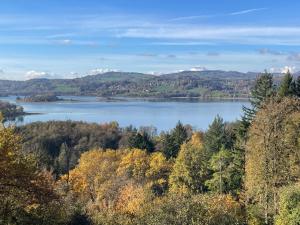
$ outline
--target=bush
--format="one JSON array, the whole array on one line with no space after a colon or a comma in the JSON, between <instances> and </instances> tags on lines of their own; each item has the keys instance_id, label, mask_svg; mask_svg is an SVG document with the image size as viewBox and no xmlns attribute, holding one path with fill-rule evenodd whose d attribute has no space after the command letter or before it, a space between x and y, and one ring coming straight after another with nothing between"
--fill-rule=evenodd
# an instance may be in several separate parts
<instances>
[{"instance_id":1,"label":"bush","mask_svg":"<svg viewBox=\"0 0 300 225\"><path fill-rule=\"evenodd\" d=\"M241 205L230 196L226 195L195 195L191 196L181 195L182 196L174 195L170 195L165 197L156 199L143 209L144 213L139 220L137 224L160 225L170 224L179 225L228 225L235 225L244 224L243 213Z\"/></svg>"},{"instance_id":2,"label":"bush","mask_svg":"<svg viewBox=\"0 0 300 225\"><path fill-rule=\"evenodd\" d=\"M281 194L280 192L279 209L279 214L275 219L275 224L278 225L296 225L300 224L300 185L296 184L282 189Z\"/></svg>"}]
</instances>

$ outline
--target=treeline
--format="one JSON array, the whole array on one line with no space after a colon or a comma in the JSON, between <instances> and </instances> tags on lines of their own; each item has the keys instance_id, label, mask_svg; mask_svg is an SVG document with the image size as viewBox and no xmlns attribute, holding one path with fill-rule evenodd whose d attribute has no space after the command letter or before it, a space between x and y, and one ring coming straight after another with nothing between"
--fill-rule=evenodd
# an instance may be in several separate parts
<instances>
[{"instance_id":1,"label":"treeline","mask_svg":"<svg viewBox=\"0 0 300 225\"><path fill-rule=\"evenodd\" d=\"M23 109L23 107L19 106L16 105L8 102L2 101L0 101L0 112L6 121L7 120L12 120L16 119L16 117L24 115L25 113Z\"/></svg>"},{"instance_id":2,"label":"treeline","mask_svg":"<svg viewBox=\"0 0 300 225\"><path fill-rule=\"evenodd\" d=\"M300 223L300 101L299 96L300 82L287 73L278 88L274 85L272 74L264 73L258 77L251 92L251 108L244 108L243 120L232 123L225 123L218 115L206 132L195 131L189 126L185 126L179 122L173 130L158 135L154 127L144 127L138 130L132 127L120 128L117 123L99 125L67 121L63 122L34 123L18 128L1 128L0 133L0 223L7 224L143 224L196 224L203 225L259 224L295 225Z\"/></svg>"},{"instance_id":3,"label":"treeline","mask_svg":"<svg viewBox=\"0 0 300 225\"><path fill-rule=\"evenodd\" d=\"M17 101L26 102L53 102L63 100L59 98L56 95L52 94L40 94L38 95L34 95L22 97L17 97L16 99Z\"/></svg>"},{"instance_id":4,"label":"treeline","mask_svg":"<svg viewBox=\"0 0 300 225\"><path fill-rule=\"evenodd\" d=\"M181 97L222 98L249 97L249 88L253 85L256 74L250 73L241 73L232 71L228 72L224 71L205 71L193 72L185 71L179 73L156 76L144 74L132 73L110 72L108 73L74 79L37 79L25 81L12 81L0 80L0 94L21 95L27 96L53 93L56 95L79 95L109 97L158 97L162 98Z\"/></svg>"}]
</instances>

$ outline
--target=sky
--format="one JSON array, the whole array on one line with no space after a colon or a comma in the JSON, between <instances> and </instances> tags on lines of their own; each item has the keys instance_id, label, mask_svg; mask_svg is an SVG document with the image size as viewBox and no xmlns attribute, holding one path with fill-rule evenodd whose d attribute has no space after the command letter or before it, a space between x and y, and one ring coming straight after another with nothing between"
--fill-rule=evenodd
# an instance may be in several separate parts
<instances>
[{"instance_id":1,"label":"sky","mask_svg":"<svg viewBox=\"0 0 300 225\"><path fill-rule=\"evenodd\" d=\"M111 71L142 72L156 75L184 70L227 70L260 72L266 69L271 72L283 72L287 70L296 71L300 70L300 0L253 0L249 1L235 0L81 0L1 0L0 5L0 79L9 79L22 80L36 78L71 78Z\"/></svg>"}]
</instances>

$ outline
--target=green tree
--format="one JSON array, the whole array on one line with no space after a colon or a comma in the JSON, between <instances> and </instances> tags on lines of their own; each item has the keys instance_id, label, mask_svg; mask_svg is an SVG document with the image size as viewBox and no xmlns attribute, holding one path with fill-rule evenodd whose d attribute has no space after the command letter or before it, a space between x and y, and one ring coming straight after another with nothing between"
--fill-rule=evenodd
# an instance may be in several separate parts
<instances>
[{"instance_id":1,"label":"green tree","mask_svg":"<svg viewBox=\"0 0 300 225\"><path fill-rule=\"evenodd\" d=\"M240 204L234 200L231 196L223 195L190 195L170 194L150 202L143 208L143 212L141 216L137 218L136 224L159 225L231 225L240 225L245 224Z\"/></svg>"},{"instance_id":2,"label":"green tree","mask_svg":"<svg viewBox=\"0 0 300 225\"><path fill-rule=\"evenodd\" d=\"M221 150L213 155L210 161L210 169L213 171L212 178L205 183L210 191L221 194L226 194L230 193L236 195L240 191L243 173L241 173L240 167L239 156L236 152L228 150L223 147L222 146Z\"/></svg>"},{"instance_id":3,"label":"green tree","mask_svg":"<svg viewBox=\"0 0 300 225\"><path fill-rule=\"evenodd\" d=\"M153 152L154 150L154 144L149 135L145 132L142 133L138 132L137 133L133 133L129 139L129 147L132 148L136 148L140 149L147 150L147 152Z\"/></svg>"},{"instance_id":4,"label":"green tree","mask_svg":"<svg viewBox=\"0 0 300 225\"><path fill-rule=\"evenodd\" d=\"M279 211L278 215L275 219L275 224L278 225L296 225L300 224L300 185L296 183L296 185L289 186L282 189L281 190L279 196Z\"/></svg>"},{"instance_id":5,"label":"green tree","mask_svg":"<svg viewBox=\"0 0 300 225\"><path fill-rule=\"evenodd\" d=\"M72 152L70 148L68 147L66 143L63 143L61 146L59 155L57 160L58 164L59 172L60 175L67 174L67 177L69 177L69 172L71 168L71 162Z\"/></svg>"},{"instance_id":6,"label":"green tree","mask_svg":"<svg viewBox=\"0 0 300 225\"><path fill-rule=\"evenodd\" d=\"M180 147L188 138L188 134L186 129L180 121L179 121L176 126L171 132L170 134L164 134L162 138L162 151L168 159L169 158L176 157L180 148Z\"/></svg>"},{"instance_id":7,"label":"green tree","mask_svg":"<svg viewBox=\"0 0 300 225\"><path fill-rule=\"evenodd\" d=\"M212 153L215 153L219 151L224 143L226 143L225 128L225 124L222 118L218 115L209 127L204 136L204 145L207 150Z\"/></svg>"},{"instance_id":8,"label":"green tree","mask_svg":"<svg viewBox=\"0 0 300 225\"><path fill-rule=\"evenodd\" d=\"M251 106L250 108L243 106L243 110L244 114L242 118L242 127L244 135L248 129L252 121L256 114L256 113L261 107L266 99L274 95L274 89L273 78L272 74L271 74L266 71L264 73L259 76L258 76L252 89L251 88L251 93L250 102Z\"/></svg>"},{"instance_id":9,"label":"green tree","mask_svg":"<svg viewBox=\"0 0 300 225\"><path fill-rule=\"evenodd\" d=\"M278 197L280 192L280 188L299 180L300 176L300 156L299 152L300 146L300 100L296 98L284 98L279 101L275 99L270 100L258 113L251 126L249 133L249 138L246 147L246 173L245 184L247 192L247 198L261 209L266 225L271 222L278 211Z\"/></svg>"},{"instance_id":10,"label":"green tree","mask_svg":"<svg viewBox=\"0 0 300 225\"><path fill-rule=\"evenodd\" d=\"M208 167L209 155L206 150L203 146L203 138L201 133L195 133L190 141L182 145L179 153L174 165L173 170L170 176L170 182L171 190L175 192L190 193L200 193L206 191L205 181L208 179L209 173Z\"/></svg>"},{"instance_id":11,"label":"green tree","mask_svg":"<svg viewBox=\"0 0 300 225\"><path fill-rule=\"evenodd\" d=\"M300 76L298 76L297 79L296 78L293 82L293 87L292 85L293 89L293 94L298 97L300 97Z\"/></svg>"},{"instance_id":12,"label":"green tree","mask_svg":"<svg viewBox=\"0 0 300 225\"><path fill-rule=\"evenodd\" d=\"M284 76L279 87L278 92L278 96L282 98L283 97L285 97L293 94L293 88L294 90L293 85L294 87L293 82L293 77L289 71L284 75Z\"/></svg>"}]
</instances>

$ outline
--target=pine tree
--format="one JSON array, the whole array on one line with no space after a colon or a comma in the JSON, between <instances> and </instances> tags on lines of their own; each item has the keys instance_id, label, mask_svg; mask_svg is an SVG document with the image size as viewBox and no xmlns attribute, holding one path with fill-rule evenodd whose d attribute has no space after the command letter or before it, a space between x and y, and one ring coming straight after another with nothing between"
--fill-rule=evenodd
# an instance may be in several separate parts
<instances>
[{"instance_id":1,"label":"pine tree","mask_svg":"<svg viewBox=\"0 0 300 225\"><path fill-rule=\"evenodd\" d=\"M252 121L255 116L257 111L259 110L266 99L270 97L274 94L274 89L273 78L272 74L271 74L266 71L264 72L266 73L261 74L256 80L255 84L251 91L251 95L250 100L251 107L250 108L243 106L243 110L244 114L242 118L242 133L246 133Z\"/></svg>"},{"instance_id":2,"label":"pine tree","mask_svg":"<svg viewBox=\"0 0 300 225\"><path fill-rule=\"evenodd\" d=\"M164 154L167 158L177 157L180 147L187 139L188 138L188 134L186 129L180 121L179 121L176 126L171 132L170 134L165 134L163 137L163 143L162 150Z\"/></svg>"},{"instance_id":3,"label":"pine tree","mask_svg":"<svg viewBox=\"0 0 300 225\"><path fill-rule=\"evenodd\" d=\"M289 71L288 71L283 78L279 87L278 92L278 96L282 98L283 97L289 96L293 94L293 89L294 89L293 87L294 85L293 81L293 77Z\"/></svg>"},{"instance_id":4,"label":"pine tree","mask_svg":"<svg viewBox=\"0 0 300 225\"><path fill-rule=\"evenodd\" d=\"M295 86L294 94L298 97L300 97L300 77L299 75L295 81L294 81L295 83L294 88Z\"/></svg>"},{"instance_id":5,"label":"pine tree","mask_svg":"<svg viewBox=\"0 0 300 225\"><path fill-rule=\"evenodd\" d=\"M216 153L211 156L209 163L209 168L211 172L211 176L205 183L208 188L211 192L222 194L231 194L237 196L239 195L242 189L243 184L244 170L244 160L243 151L237 147L231 150L227 150L224 146Z\"/></svg>"},{"instance_id":6,"label":"pine tree","mask_svg":"<svg viewBox=\"0 0 300 225\"><path fill-rule=\"evenodd\" d=\"M205 134L204 139L204 143L205 147L209 152L214 153L218 152L226 141L225 130L225 125L223 120L218 114L216 117Z\"/></svg>"},{"instance_id":7,"label":"pine tree","mask_svg":"<svg viewBox=\"0 0 300 225\"><path fill-rule=\"evenodd\" d=\"M69 177L69 173L71 165L70 166L71 158L71 150L67 145L66 143L61 144L60 153L57 160L59 168L59 172L62 176L62 174L67 174L67 178L70 178ZM68 179L67 180L68 183Z\"/></svg>"},{"instance_id":8,"label":"pine tree","mask_svg":"<svg viewBox=\"0 0 300 225\"><path fill-rule=\"evenodd\" d=\"M179 121L174 129L171 134L171 137L172 135L174 141L174 145L177 151L176 154L176 156L179 150L181 145L186 141L188 137L186 128L183 125L180 121Z\"/></svg>"},{"instance_id":9,"label":"pine tree","mask_svg":"<svg viewBox=\"0 0 300 225\"><path fill-rule=\"evenodd\" d=\"M129 147L132 148L136 148L148 151L149 152L153 152L154 150L154 144L149 135L145 132L141 133L140 132L133 134L129 139Z\"/></svg>"}]
</instances>

